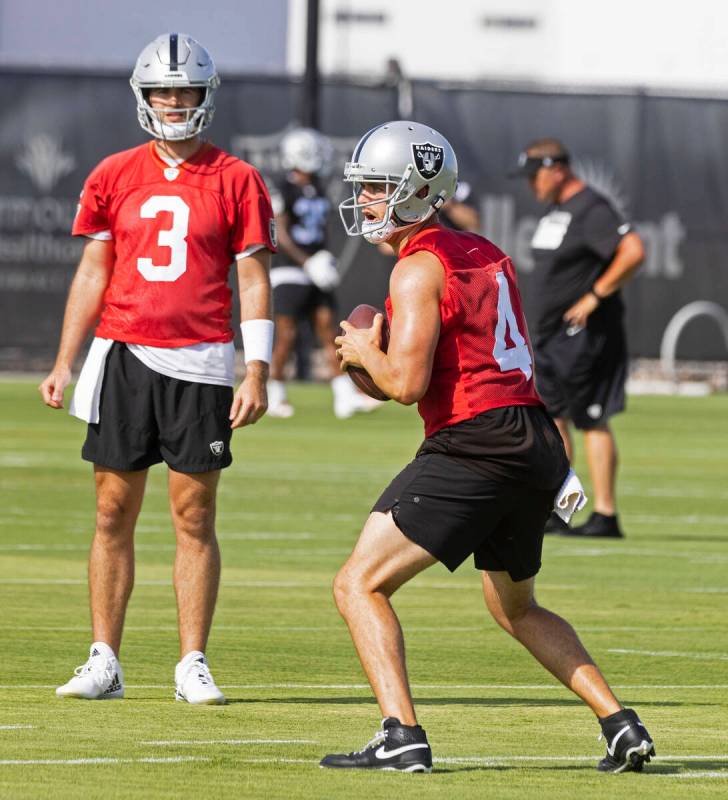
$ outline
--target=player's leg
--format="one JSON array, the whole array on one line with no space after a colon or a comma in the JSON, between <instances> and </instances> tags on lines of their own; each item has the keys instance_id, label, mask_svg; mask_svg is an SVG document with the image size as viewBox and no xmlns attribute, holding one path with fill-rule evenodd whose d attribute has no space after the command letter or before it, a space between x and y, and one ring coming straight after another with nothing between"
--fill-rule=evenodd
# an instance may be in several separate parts
<instances>
[{"instance_id":1,"label":"player's leg","mask_svg":"<svg viewBox=\"0 0 728 800\"><path fill-rule=\"evenodd\" d=\"M338 573L334 582L334 595L337 606L348 626L360 659L384 717L396 717L405 725L416 725L416 719L407 677L403 636L399 622L390 602L391 595L402 585L424 569L435 563L436 559L421 547L410 540L398 529L391 515L374 512L370 516L350 557Z\"/></svg>"},{"instance_id":2,"label":"player's leg","mask_svg":"<svg viewBox=\"0 0 728 800\"><path fill-rule=\"evenodd\" d=\"M232 387L180 381L159 376L157 388L157 405L160 430L160 451L169 468L168 483L170 507L176 535L176 551L173 578L177 601L181 659L175 671L176 698L196 704L224 703L224 696L216 686L208 669L205 651L215 608L220 578L220 554L215 529L217 488L221 470L233 463L230 448L232 434L228 414L233 392Z\"/></svg>"},{"instance_id":3,"label":"player's leg","mask_svg":"<svg viewBox=\"0 0 728 800\"><path fill-rule=\"evenodd\" d=\"M295 345L297 333L297 321L293 315L277 313L274 315L275 335L271 362L270 377L268 384L268 416L286 418L293 415L293 408L288 401L285 384L284 373L286 365ZM286 287L281 286L278 290L282 290Z\"/></svg>"},{"instance_id":4,"label":"player's leg","mask_svg":"<svg viewBox=\"0 0 728 800\"><path fill-rule=\"evenodd\" d=\"M89 659L68 682L56 690L57 696L87 699L114 699L124 697L124 673L118 660L126 610L134 581L134 528L142 504L147 470L124 472L95 465L96 499L96 528L90 551L88 573L93 642L90 648Z\"/></svg>"},{"instance_id":5,"label":"player's leg","mask_svg":"<svg viewBox=\"0 0 728 800\"><path fill-rule=\"evenodd\" d=\"M334 582L334 594L337 606L348 626L357 652L384 718L381 729L365 747L358 751L327 755L321 762L322 767L386 769L414 772L430 772L432 765L432 757L425 732L417 723L407 674L403 634L397 617L390 602L391 595L416 574L435 563L436 559L400 532L389 513L374 512L370 516L350 557L338 573Z\"/></svg>"},{"instance_id":6,"label":"player's leg","mask_svg":"<svg viewBox=\"0 0 728 800\"><path fill-rule=\"evenodd\" d=\"M220 471L191 474L187 474L169 469L169 495L171 512L176 535L176 553L174 567L174 585L177 601L181 657L192 651L205 651L216 603L220 574L220 553L215 530L216 504L216 495Z\"/></svg>"},{"instance_id":7,"label":"player's leg","mask_svg":"<svg viewBox=\"0 0 728 800\"><path fill-rule=\"evenodd\" d=\"M616 442L611 427L606 423L584 431L584 441L586 457L594 495L593 500L594 510L604 515L612 515L616 514L615 505L615 493L618 458Z\"/></svg>"},{"instance_id":8,"label":"player's leg","mask_svg":"<svg viewBox=\"0 0 728 800\"><path fill-rule=\"evenodd\" d=\"M89 586L93 637L95 642L106 642L118 657L120 649L125 613L134 582L134 535L135 525L141 508L148 470L125 472L95 465L96 499L96 528L90 551L89 564Z\"/></svg>"},{"instance_id":9,"label":"player's leg","mask_svg":"<svg viewBox=\"0 0 728 800\"><path fill-rule=\"evenodd\" d=\"M618 452L614 435L609 425L610 418L625 409L625 386L627 374L626 346L621 328L615 327L613 331L592 336L589 341L591 364L591 370L580 384L574 386L572 416L575 426L583 432L585 452L593 490L593 512L584 524L571 528L570 534L580 536L619 538L623 537L616 511L616 483L618 463Z\"/></svg>"},{"instance_id":10,"label":"player's leg","mask_svg":"<svg viewBox=\"0 0 728 800\"><path fill-rule=\"evenodd\" d=\"M601 771L620 772L627 770L641 770L644 762L649 761L654 752L653 742L633 709L625 709L616 698L599 669L582 644L573 628L566 620L537 604L534 595L534 578L514 582L506 571L483 571L483 586L487 607L499 625L522 644L542 665L589 706L598 718L607 743L607 755L598 766Z\"/></svg>"},{"instance_id":11,"label":"player's leg","mask_svg":"<svg viewBox=\"0 0 728 800\"><path fill-rule=\"evenodd\" d=\"M483 587L487 607L499 625L528 649L537 660L559 680L587 703L598 717L605 717L620 710L621 706L609 688L601 673L583 646L571 625L559 616L538 605L534 596L534 578L514 582L506 571L483 571Z\"/></svg>"},{"instance_id":12,"label":"player's leg","mask_svg":"<svg viewBox=\"0 0 728 800\"><path fill-rule=\"evenodd\" d=\"M169 500L176 536L176 549L173 577L173 582L176 595L180 644L180 660L175 671L176 698L195 704L220 704L225 702L224 695L216 686L209 670L205 653L219 589L221 562L215 527L216 499L219 471L188 474L169 469Z\"/></svg>"},{"instance_id":13,"label":"player's leg","mask_svg":"<svg viewBox=\"0 0 728 800\"><path fill-rule=\"evenodd\" d=\"M340 371L334 341L337 334L336 322L332 303L317 302L311 313L312 324L315 335L324 351L327 367L331 376L336 376ZM324 297L329 295L321 292Z\"/></svg>"},{"instance_id":14,"label":"player's leg","mask_svg":"<svg viewBox=\"0 0 728 800\"><path fill-rule=\"evenodd\" d=\"M153 376L150 370L131 354L123 343L116 342L109 351L105 364L99 421L89 425L82 453L84 459L94 464L96 489L96 528L89 559L89 582L93 637L88 661L67 684L57 689L57 695L95 699L123 697L123 673L118 658L126 609L134 578L133 538L135 525L141 506L148 467L160 461L152 399Z\"/></svg>"}]
</instances>

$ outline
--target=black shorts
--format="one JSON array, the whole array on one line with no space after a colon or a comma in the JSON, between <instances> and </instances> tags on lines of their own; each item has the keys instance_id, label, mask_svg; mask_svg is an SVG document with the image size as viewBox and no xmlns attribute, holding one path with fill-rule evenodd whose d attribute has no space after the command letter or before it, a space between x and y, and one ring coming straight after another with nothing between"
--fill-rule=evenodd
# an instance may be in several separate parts
<instances>
[{"instance_id":1,"label":"black shorts","mask_svg":"<svg viewBox=\"0 0 728 800\"><path fill-rule=\"evenodd\" d=\"M142 470L163 461L176 471L186 473L201 473L225 468L232 463L230 444L232 433L229 416L233 395L232 387L189 382L165 376L150 369L131 353L124 343L115 342L107 357L101 394L99 423L88 425L87 437L82 449L82 458L96 464L123 471Z\"/></svg>"},{"instance_id":2,"label":"black shorts","mask_svg":"<svg viewBox=\"0 0 728 800\"><path fill-rule=\"evenodd\" d=\"M336 300L333 292L326 292L311 284L283 283L273 287L273 303L274 313L302 319L308 318L318 308L325 307L336 310Z\"/></svg>"},{"instance_id":3,"label":"black shorts","mask_svg":"<svg viewBox=\"0 0 728 800\"><path fill-rule=\"evenodd\" d=\"M570 419L578 429L588 430L602 424L625 408L625 388L628 358L624 331L620 321L607 326L588 326L572 335L568 335L566 326L548 338L537 342L534 347L537 387L549 413L554 417Z\"/></svg>"},{"instance_id":4,"label":"black shorts","mask_svg":"<svg viewBox=\"0 0 728 800\"><path fill-rule=\"evenodd\" d=\"M371 510L391 514L396 525L408 538L418 544L453 571L472 553L476 568L483 570L507 571L514 582L533 577L540 569L544 525L552 509L556 494L568 472L568 465L558 433L541 408L509 407L494 410L466 422L451 426L425 440L416 457L389 485ZM498 438L499 423L509 430Z\"/></svg>"}]
</instances>

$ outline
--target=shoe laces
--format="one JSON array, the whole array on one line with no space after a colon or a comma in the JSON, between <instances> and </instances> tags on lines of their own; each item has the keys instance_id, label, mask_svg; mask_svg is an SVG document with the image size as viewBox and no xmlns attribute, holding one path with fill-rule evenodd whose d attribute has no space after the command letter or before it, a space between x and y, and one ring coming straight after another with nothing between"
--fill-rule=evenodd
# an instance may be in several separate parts
<instances>
[{"instance_id":1,"label":"shoe laces","mask_svg":"<svg viewBox=\"0 0 728 800\"><path fill-rule=\"evenodd\" d=\"M363 753L370 749L372 749L382 744L386 741L388 735L388 731L384 729L379 729L375 734L371 740L359 751L355 751L358 753Z\"/></svg>"},{"instance_id":2,"label":"shoe laces","mask_svg":"<svg viewBox=\"0 0 728 800\"><path fill-rule=\"evenodd\" d=\"M106 681L114 678L115 670L113 660L99 655L90 656L85 664L78 666L74 669L74 674L78 676L90 674L94 677L95 682L100 685Z\"/></svg>"},{"instance_id":3,"label":"shoe laces","mask_svg":"<svg viewBox=\"0 0 728 800\"><path fill-rule=\"evenodd\" d=\"M190 665L185 676L185 681L193 673L198 682L204 685L214 685L214 679L213 679L209 668L206 662L202 660L194 660Z\"/></svg>"}]
</instances>

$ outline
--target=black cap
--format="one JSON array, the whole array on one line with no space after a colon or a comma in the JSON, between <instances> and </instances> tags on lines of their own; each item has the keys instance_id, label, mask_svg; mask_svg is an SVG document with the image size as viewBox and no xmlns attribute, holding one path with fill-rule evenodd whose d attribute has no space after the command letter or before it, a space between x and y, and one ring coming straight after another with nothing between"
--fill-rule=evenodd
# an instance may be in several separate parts
<instances>
[{"instance_id":1,"label":"black cap","mask_svg":"<svg viewBox=\"0 0 728 800\"><path fill-rule=\"evenodd\" d=\"M539 156L533 155L529 155L526 150L519 154L517 168L508 172L508 178L523 177L533 178L541 167L549 167L559 163L564 164L569 164L569 155L565 153L554 155Z\"/></svg>"}]
</instances>

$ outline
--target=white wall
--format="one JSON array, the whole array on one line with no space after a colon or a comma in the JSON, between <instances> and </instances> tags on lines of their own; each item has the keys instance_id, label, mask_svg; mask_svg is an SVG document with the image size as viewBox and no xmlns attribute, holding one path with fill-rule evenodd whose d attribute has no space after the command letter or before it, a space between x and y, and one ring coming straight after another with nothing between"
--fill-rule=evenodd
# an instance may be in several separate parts
<instances>
[{"instance_id":1,"label":"white wall","mask_svg":"<svg viewBox=\"0 0 728 800\"><path fill-rule=\"evenodd\" d=\"M380 76L389 57L396 56L411 77L462 80L485 79L525 80L548 83L625 85L724 91L728 86L728 4L719 0L663 0L474 0L321 0L322 15L320 64L324 72ZM289 0L289 69L299 73L303 65L306 0ZM338 12L384 15L384 24L336 21ZM484 19L511 19L522 25L484 25Z\"/></svg>"}]
</instances>

